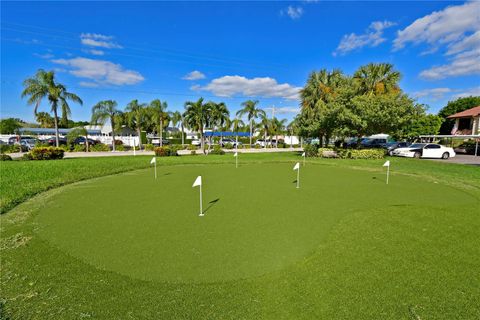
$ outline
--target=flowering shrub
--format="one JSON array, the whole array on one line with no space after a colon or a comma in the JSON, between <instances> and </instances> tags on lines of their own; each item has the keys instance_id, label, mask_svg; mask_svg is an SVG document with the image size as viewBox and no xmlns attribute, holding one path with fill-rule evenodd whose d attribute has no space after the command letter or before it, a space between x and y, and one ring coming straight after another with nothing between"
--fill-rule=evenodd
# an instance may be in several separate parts
<instances>
[{"instance_id":1,"label":"flowering shrub","mask_svg":"<svg viewBox=\"0 0 480 320\"><path fill-rule=\"evenodd\" d=\"M62 159L64 156L64 150L60 148L52 147L36 147L31 150L30 154L32 160L49 160Z\"/></svg>"}]
</instances>

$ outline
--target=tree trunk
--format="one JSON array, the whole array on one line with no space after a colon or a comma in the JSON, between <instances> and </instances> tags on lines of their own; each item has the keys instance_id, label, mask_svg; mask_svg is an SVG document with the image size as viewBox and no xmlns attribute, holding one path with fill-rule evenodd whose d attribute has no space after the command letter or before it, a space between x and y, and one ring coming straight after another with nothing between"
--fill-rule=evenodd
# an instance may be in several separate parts
<instances>
[{"instance_id":1,"label":"tree trunk","mask_svg":"<svg viewBox=\"0 0 480 320\"><path fill-rule=\"evenodd\" d=\"M264 137L264 147L266 150L267 146L267 132L265 128Z\"/></svg>"},{"instance_id":2,"label":"tree trunk","mask_svg":"<svg viewBox=\"0 0 480 320\"><path fill-rule=\"evenodd\" d=\"M163 147L163 121L161 118L160 123L159 131L160 139L160 147Z\"/></svg>"},{"instance_id":3,"label":"tree trunk","mask_svg":"<svg viewBox=\"0 0 480 320\"><path fill-rule=\"evenodd\" d=\"M112 150L115 151L115 137L114 128L115 124L112 116L111 120L112 134Z\"/></svg>"},{"instance_id":4,"label":"tree trunk","mask_svg":"<svg viewBox=\"0 0 480 320\"><path fill-rule=\"evenodd\" d=\"M86 147L86 152L89 152L89 147L88 134L86 134L85 139L86 139L85 143Z\"/></svg>"},{"instance_id":5,"label":"tree trunk","mask_svg":"<svg viewBox=\"0 0 480 320\"><path fill-rule=\"evenodd\" d=\"M58 149L59 145L59 136L58 119L57 112L56 108L53 108L54 116L55 133L56 141L56 146Z\"/></svg>"},{"instance_id":6,"label":"tree trunk","mask_svg":"<svg viewBox=\"0 0 480 320\"><path fill-rule=\"evenodd\" d=\"M182 140L182 147L184 144L184 131L183 120L182 118L181 126Z\"/></svg>"},{"instance_id":7,"label":"tree trunk","mask_svg":"<svg viewBox=\"0 0 480 320\"><path fill-rule=\"evenodd\" d=\"M204 141L203 128L203 124L200 128L200 130L201 138L200 136L201 142L201 149L204 155L205 153Z\"/></svg>"},{"instance_id":8,"label":"tree trunk","mask_svg":"<svg viewBox=\"0 0 480 320\"><path fill-rule=\"evenodd\" d=\"M137 130L139 141L139 146L138 144L139 151L142 150L141 135L141 130L139 127Z\"/></svg>"},{"instance_id":9,"label":"tree trunk","mask_svg":"<svg viewBox=\"0 0 480 320\"><path fill-rule=\"evenodd\" d=\"M250 147L252 147L252 138L253 132L252 134L253 126L253 119L251 119L250 122Z\"/></svg>"}]
</instances>

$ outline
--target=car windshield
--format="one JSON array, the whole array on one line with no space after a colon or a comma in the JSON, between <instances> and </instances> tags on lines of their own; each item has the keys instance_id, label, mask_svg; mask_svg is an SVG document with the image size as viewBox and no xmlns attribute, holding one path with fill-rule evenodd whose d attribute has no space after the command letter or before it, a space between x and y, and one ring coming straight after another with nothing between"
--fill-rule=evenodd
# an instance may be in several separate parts
<instances>
[{"instance_id":1,"label":"car windshield","mask_svg":"<svg viewBox=\"0 0 480 320\"><path fill-rule=\"evenodd\" d=\"M417 143L410 145L410 148L422 148L427 144L421 143Z\"/></svg>"}]
</instances>

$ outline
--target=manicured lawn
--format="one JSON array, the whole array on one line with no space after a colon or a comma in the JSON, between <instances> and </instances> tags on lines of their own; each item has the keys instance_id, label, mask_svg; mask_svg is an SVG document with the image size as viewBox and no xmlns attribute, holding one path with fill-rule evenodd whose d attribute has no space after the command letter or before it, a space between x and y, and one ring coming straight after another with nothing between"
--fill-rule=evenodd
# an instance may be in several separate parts
<instances>
[{"instance_id":1,"label":"manicured lawn","mask_svg":"<svg viewBox=\"0 0 480 320\"><path fill-rule=\"evenodd\" d=\"M295 189L293 164L301 158L295 154L241 155L241 167L236 170L232 156L159 158L158 179L154 180L151 168L88 180L46 192L2 215L2 271L1 282L4 313L12 318L41 319L316 319L475 319L480 317L480 260L480 214L480 172L479 168L409 159L392 159L391 184L386 186L380 161L308 159L307 166L301 168L301 189ZM84 159L49 162L51 171L61 175L62 168L72 168L69 175L54 178L54 173L42 181L37 171L40 162L10 163L7 167L11 186L16 172L24 172L24 181L36 179L43 182L40 188L14 193L9 197L18 202L32 194L67 182L89 178L78 168L88 167L99 176L148 166L149 157ZM198 217L198 188L190 187L198 174L203 176L205 217ZM2 190L10 186L2 180Z\"/></svg>"}]
</instances>

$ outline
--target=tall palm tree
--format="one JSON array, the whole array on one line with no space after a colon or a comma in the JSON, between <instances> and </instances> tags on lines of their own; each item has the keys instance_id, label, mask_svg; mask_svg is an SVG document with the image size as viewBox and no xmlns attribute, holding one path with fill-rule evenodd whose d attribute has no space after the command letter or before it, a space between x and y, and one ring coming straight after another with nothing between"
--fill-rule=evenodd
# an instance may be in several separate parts
<instances>
[{"instance_id":1,"label":"tall palm tree","mask_svg":"<svg viewBox=\"0 0 480 320\"><path fill-rule=\"evenodd\" d=\"M271 126L272 134L276 134L275 135L276 140L275 145L276 143L275 147L278 148L278 135L284 133L285 127L287 120L285 119L279 120L278 118L274 117L271 121Z\"/></svg>"},{"instance_id":2,"label":"tall palm tree","mask_svg":"<svg viewBox=\"0 0 480 320\"><path fill-rule=\"evenodd\" d=\"M333 97L335 97L336 91L344 82L345 78L340 70L335 69L330 72L325 69L321 69L320 71L311 73L304 88L300 91L301 103L302 108L306 111L313 111L313 109L317 108L320 102L326 103Z\"/></svg>"},{"instance_id":3,"label":"tall palm tree","mask_svg":"<svg viewBox=\"0 0 480 320\"><path fill-rule=\"evenodd\" d=\"M266 116L266 115L265 111L255 106L259 103L256 101L248 100L242 103L243 108L239 110L235 115L240 116L247 115L247 118L250 124L250 147L252 144L253 129L253 125L254 119L255 119L259 117Z\"/></svg>"},{"instance_id":4,"label":"tall palm tree","mask_svg":"<svg viewBox=\"0 0 480 320\"><path fill-rule=\"evenodd\" d=\"M399 86L399 82L401 78L401 73L395 70L392 64L386 63L371 63L360 67L354 74L353 80L357 87L360 94L373 95L388 93L396 93L400 91Z\"/></svg>"},{"instance_id":5,"label":"tall palm tree","mask_svg":"<svg viewBox=\"0 0 480 320\"><path fill-rule=\"evenodd\" d=\"M236 117L232 120L231 121L230 128L235 132L236 136L236 147L238 144L238 132L242 131L245 126L244 122L240 119Z\"/></svg>"},{"instance_id":6,"label":"tall palm tree","mask_svg":"<svg viewBox=\"0 0 480 320\"><path fill-rule=\"evenodd\" d=\"M54 125L54 120L49 113L45 112L38 112L35 116L36 120L40 125L41 128L52 128Z\"/></svg>"},{"instance_id":7,"label":"tall palm tree","mask_svg":"<svg viewBox=\"0 0 480 320\"><path fill-rule=\"evenodd\" d=\"M92 108L92 115L91 122L95 125L99 124L103 126L107 120L110 120L112 131L112 150L115 151L115 135L116 123L117 115L121 114L121 111L117 109L117 102L112 100L104 100L99 102L94 106Z\"/></svg>"},{"instance_id":8,"label":"tall palm tree","mask_svg":"<svg viewBox=\"0 0 480 320\"><path fill-rule=\"evenodd\" d=\"M270 120L265 113L260 115L260 123L258 124L260 129L260 132L263 133L264 139L264 147L266 150L267 146L267 136L269 135L271 128L271 122Z\"/></svg>"},{"instance_id":9,"label":"tall palm tree","mask_svg":"<svg viewBox=\"0 0 480 320\"><path fill-rule=\"evenodd\" d=\"M139 104L137 99L136 99L127 104L126 111L128 112L127 117L129 125L136 129L139 139L139 150L143 149L142 148L141 137L141 132L142 128L145 124L147 119L146 104Z\"/></svg>"},{"instance_id":10,"label":"tall palm tree","mask_svg":"<svg viewBox=\"0 0 480 320\"><path fill-rule=\"evenodd\" d=\"M167 127L170 120L170 114L166 110L168 106L167 102L162 102L158 99L154 99L150 104L148 109L150 114L152 118L153 123L158 127L157 132L160 138L160 146L163 146L163 130L166 125Z\"/></svg>"},{"instance_id":11,"label":"tall palm tree","mask_svg":"<svg viewBox=\"0 0 480 320\"><path fill-rule=\"evenodd\" d=\"M203 153L205 153L204 134L204 130L205 126L209 123L210 111L210 105L206 103L203 103L204 99L200 98L196 101L189 101L185 102L185 111L183 115L185 123L192 129L200 133L201 148Z\"/></svg>"},{"instance_id":12,"label":"tall palm tree","mask_svg":"<svg viewBox=\"0 0 480 320\"><path fill-rule=\"evenodd\" d=\"M212 127L213 131L216 131L217 129L221 129L229 119L229 111L225 103L223 102L218 103L212 102L211 101L207 103L210 105L210 124ZM211 143L208 147L210 148ZM223 138L221 135L221 139Z\"/></svg>"},{"instance_id":13,"label":"tall palm tree","mask_svg":"<svg viewBox=\"0 0 480 320\"><path fill-rule=\"evenodd\" d=\"M47 72L41 69L37 71L34 77L26 79L23 84L24 88L22 92L21 97L29 96L28 104L35 105L34 110L34 114L37 114L38 107L43 99L47 99L51 107L51 110L54 115L54 121L56 141L56 146L59 146L58 114L58 108L60 107L62 113L65 117L70 114L70 108L68 102L69 100L76 103L83 104L82 100L75 94L67 91L65 86L55 81L55 75L54 71Z\"/></svg>"},{"instance_id":14,"label":"tall palm tree","mask_svg":"<svg viewBox=\"0 0 480 320\"><path fill-rule=\"evenodd\" d=\"M184 132L183 115L178 111L172 112L171 117L172 124L175 128L178 124L180 124L181 130L182 147L184 144Z\"/></svg>"}]
</instances>

